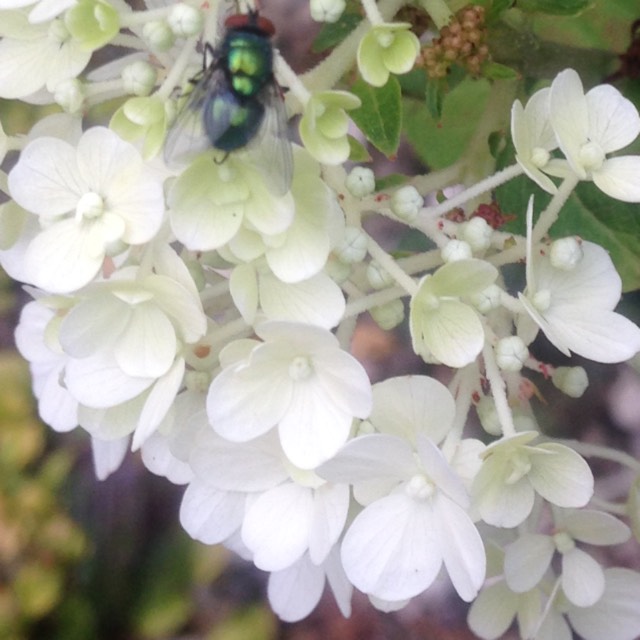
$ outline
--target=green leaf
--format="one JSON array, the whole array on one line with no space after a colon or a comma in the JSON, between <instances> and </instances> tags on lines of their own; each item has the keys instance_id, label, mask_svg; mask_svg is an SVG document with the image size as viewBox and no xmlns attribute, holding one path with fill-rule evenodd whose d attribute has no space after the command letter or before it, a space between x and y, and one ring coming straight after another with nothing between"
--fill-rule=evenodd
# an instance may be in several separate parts
<instances>
[{"instance_id":1,"label":"green leaf","mask_svg":"<svg viewBox=\"0 0 640 640\"><path fill-rule=\"evenodd\" d=\"M351 91L362 101L362 106L349 112L352 119L371 143L389 158L395 154L399 145L402 120L400 85L395 77L391 76L386 84L382 87L373 87L360 79L351 87Z\"/></svg>"},{"instance_id":2,"label":"green leaf","mask_svg":"<svg viewBox=\"0 0 640 640\"><path fill-rule=\"evenodd\" d=\"M486 80L475 80L468 78L459 84L444 97L441 118L434 118L423 101L406 99L404 103L405 107L404 120L404 133L423 162L434 169L445 168L458 160L466 148L484 112L485 105L490 91L490 83Z\"/></svg>"},{"instance_id":3,"label":"green leaf","mask_svg":"<svg viewBox=\"0 0 640 640\"><path fill-rule=\"evenodd\" d=\"M389 189L396 188L402 186L407 183L408 179L407 175L397 174L393 173L376 179L375 186L376 184L376 191L381 191Z\"/></svg>"},{"instance_id":4,"label":"green leaf","mask_svg":"<svg viewBox=\"0 0 640 640\"><path fill-rule=\"evenodd\" d=\"M508 9L513 5L515 0L494 0L491 4L490 8L486 11L485 18L485 24L490 25L499 19L504 11Z\"/></svg>"},{"instance_id":5,"label":"green leaf","mask_svg":"<svg viewBox=\"0 0 640 640\"><path fill-rule=\"evenodd\" d=\"M364 163L371 162L372 158L367 149L361 142L349 134L347 137L350 146L349 161L357 163Z\"/></svg>"},{"instance_id":6,"label":"green leaf","mask_svg":"<svg viewBox=\"0 0 640 640\"><path fill-rule=\"evenodd\" d=\"M321 53L338 45L356 28L363 18L361 14L352 10L345 10L339 20L334 23L325 23L313 42L311 48L314 53Z\"/></svg>"},{"instance_id":7,"label":"green leaf","mask_svg":"<svg viewBox=\"0 0 640 640\"><path fill-rule=\"evenodd\" d=\"M439 119L442 115L442 110L445 94L444 89L444 85L442 81L430 79L427 85L425 93L425 100L426 106L431 116L435 119Z\"/></svg>"},{"instance_id":8,"label":"green leaf","mask_svg":"<svg viewBox=\"0 0 640 640\"><path fill-rule=\"evenodd\" d=\"M518 4L518 8L524 11L534 13L545 13L555 15L563 15L567 16L576 15L580 13L593 4L592 0L519 0Z\"/></svg>"},{"instance_id":9,"label":"green leaf","mask_svg":"<svg viewBox=\"0 0 640 640\"><path fill-rule=\"evenodd\" d=\"M495 80L514 79L518 77L519 73L511 67L495 62L488 62L482 66L482 76L490 80Z\"/></svg>"}]
</instances>

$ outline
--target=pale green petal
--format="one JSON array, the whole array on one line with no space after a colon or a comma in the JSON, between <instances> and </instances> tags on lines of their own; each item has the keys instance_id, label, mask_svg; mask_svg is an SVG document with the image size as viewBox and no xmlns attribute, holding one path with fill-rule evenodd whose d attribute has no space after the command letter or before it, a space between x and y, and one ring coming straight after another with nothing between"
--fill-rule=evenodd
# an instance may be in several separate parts
<instances>
[{"instance_id":1,"label":"pale green petal","mask_svg":"<svg viewBox=\"0 0 640 640\"><path fill-rule=\"evenodd\" d=\"M597 187L605 193L613 198L626 202L636 203L640 202L640 181L638 177L640 174L640 156L623 156L606 159L599 171L593 173L592 178Z\"/></svg>"},{"instance_id":2,"label":"pale green petal","mask_svg":"<svg viewBox=\"0 0 640 640\"><path fill-rule=\"evenodd\" d=\"M562 555L562 573L561 580L563 591L570 602L579 607L589 607L596 603L603 595L605 584L603 569L591 556L581 549L574 548Z\"/></svg>"},{"instance_id":3,"label":"pale green petal","mask_svg":"<svg viewBox=\"0 0 640 640\"><path fill-rule=\"evenodd\" d=\"M555 550L551 536L536 534L523 534L506 548L504 563L504 574L507 583L512 590L518 593L522 593L533 589L540 581L549 567Z\"/></svg>"}]
</instances>

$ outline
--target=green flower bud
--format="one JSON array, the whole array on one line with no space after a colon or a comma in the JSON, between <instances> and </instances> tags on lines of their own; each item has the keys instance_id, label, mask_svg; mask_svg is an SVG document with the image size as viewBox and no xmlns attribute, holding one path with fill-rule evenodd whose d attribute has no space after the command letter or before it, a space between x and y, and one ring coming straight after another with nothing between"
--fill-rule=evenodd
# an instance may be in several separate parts
<instances>
[{"instance_id":1,"label":"green flower bud","mask_svg":"<svg viewBox=\"0 0 640 640\"><path fill-rule=\"evenodd\" d=\"M167 19L168 25L175 35L179 37L188 37L199 34L203 27L203 19L201 11L196 8L180 2L173 7Z\"/></svg>"},{"instance_id":2,"label":"green flower bud","mask_svg":"<svg viewBox=\"0 0 640 640\"><path fill-rule=\"evenodd\" d=\"M484 218L476 216L471 219L462 225L462 231L461 238L469 244L473 251L480 252L485 250L490 246L493 230Z\"/></svg>"},{"instance_id":3,"label":"green flower bud","mask_svg":"<svg viewBox=\"0 0 640 640\"><path fill-rule=\"evenodd\" d=\"M508 371L520 371L529 355L529 352L522 339L517 336L511 336L499 340L495 348L497 365L503 370Z\"/></svg>"},{"instance_id":4,"label":"green flower bud","mask_svg":"<svg viewBox=\"0 0 640 640\"><path fill-rule=\"evenodd\" d=\"M573 237L566 237L555 241L551 244L549 257L552 265L556 268L566 271L572 270L582 259L583 253L581 244L577 238Z\"/></svg>"},{"instance_id":5,"label":"green flower bud","mask_svg":"<svg viewBox=\"0 0 640 640\"><path fill-rule=\"evenodd\" d=\"M154 96L149 97L135 97L128 100L116 111L110 122L110 126L123 140L134 141L144 137L143 156L147 159L156 155L163 146L167 128L167 112L165 108L164 101Z\"/></svg>"},{"instance_id":6,"label":"green flower bud","mask_svg":"<svg viewBox=\"0 0 640 640\"><path fill-rule=\"evenodd\" d=\"M395 215L402 220L411 223L415 221L424 203L424 199L419 193L416 188L411 185L407 185L397 190L391 198L391 208Z\"/></svg>"},{"instance_id":7,"label":"green flower bud","mask_svg":"<svg viewBox=\"0 0 640 640\"><path fill-rule=\"evenodd\" d=\"M448 263L472 258L472 250L469 244L462 240L452 239L442 248L441 253L443 260Z\"/></svg>"},{"instance_id":8,"label":"green flower bud","mask_svg":"<svg viewBox=\"0 0 640 640\"><path fill-rule=\"evenodd\" d=\"M126 66L122 72L122 78L125 91L128 93L139 96L145 96L149 95L155 86L157 78L157 72L149 63L143 60L139 60Z\"/></svg>"},{"instance_id":9,"label":"green flower bud","mask_svg":"<svg viewBox=\"0 0 640 640\"><path fill-rule=\"evenodd\" d=\"M74 114L81 113L86 95L83 84L76 78L72 78L61 82L56 85L54 92L54 98L57 104L61 106L67 113Z\"/></svg>"},{"instance_id":10,"label":"green flower bud","mask_svg":"<svg viewBox=\"0 0 640 640\"><path fill-rule=\"evenodd\" d=\"M322 22L333 23L338 21L345 9L346 5L345 0L310 0L310 11L312 19L318 22Z\"/></svg>"},{"instance_id":11,"label":"green flower bud","mask_svg":"<svg viewBox=\"0 0 640 640\"><path fill-rule=\"evenodd\" d=\"M143 28L143 37L153 51L161 52L169 50L175 42L176 35L165 21L157 20L145 24Z\"/></svg>"},{"instance_id":12,"label":"green flower bud","mask_svg":"<svg viewBox=\"0 0 640 640\"><path fill-rule=\"evenodd\" d=\"M383 305L371 309L370 314L374 321L384 330L391 330L400 324L405 319L405 308L402 300L397 299Z\"/></svg>"},{"instance_id":13,"label":"green flower bud","mask_svg":"<svg viewBox=\"0 0 640 640\"><path fill-rule=\"evenodd\" d=\"M78 0L77 4L67 10L64 19L65 24L73 38L79 42L84 49L94 51L104 46L118 34L120 27L119 12L109 4L100 0Z\"/></svg>"},{"instance_id":14,"label":"green flower bud","mask_svg":"<svg viewBox=\"0 0 640 640\"><path fill-rule=\"evenodd\" d=\"M367 251L367 238L365 233L360 228L352 227L346 227L344 236L340 245L336 248L334 252L341 261L350 264L361 262L364 258Z\"/></svg>"},{"instance_id":15,"label":"green flower bud","mask_svg":"<svg viewBox=\"0 0 640 640\"><path fill-rule=\"evenodd\" d=\"M366 273L369 283L374 289L379 290L391 286L394 282L392 276L375 261L372 261L368 264Z\"/></svg>"},{"instance_id":16,"label":"green flower bud","mask_svg":"<svg viewBox=\"0 0 640 640\"><path fill-rule=\"evenodd\" d=\"M351 171L347 177L345 185L348 190L354 197L361 198L365 197L371 194L375 191L375 176L372 170L367 167L356 166Z\"/></svg>"},{"instance_id":17,"label":"green flower bud","mask_svg":"<svg viewBox=\"0 0 640 640\"><path fill-rule=\"evenodd\" d=\"M574 398L580 398L588 386L588 379L587 374L584 368L577 366L575 367L559 367L555 369L552 375L552 384L557 388L568 396Z\"/></svg>"}]
</instances>

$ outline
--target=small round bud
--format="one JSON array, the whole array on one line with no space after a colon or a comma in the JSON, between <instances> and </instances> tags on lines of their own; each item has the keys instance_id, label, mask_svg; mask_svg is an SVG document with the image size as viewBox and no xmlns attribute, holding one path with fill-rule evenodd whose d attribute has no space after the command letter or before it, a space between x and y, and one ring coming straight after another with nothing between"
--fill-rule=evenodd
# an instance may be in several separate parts
<instances>
[{"instance_id":1,"label":"small round bud","mask_svg":"<svg viewBox=\"0 0 640 640\"><path fill-rule=\"evenodd\" d=\"M408 185L397 190L392 197L391 202L391 208L395 215L402 220L410 223L416 220L420 210L423 206L424 200L415 187Z\"/></svg>"},{"instance_id":2,"label":"small round bud","mask_svg":"<svg viewBox=\"0 0 640 640\"><path fill-rule=\"evenodd\" d=\"M498 285L493 284L483 291L479 293L474 294L470 297L470 301L480 313L486 314L490 311L499 307L501 303L502 291Z\"/></svg>"},{"instance_id":3,"label":"small round bud","mask_svg":"<svg viewBox=\"0 0 640 640\"><path fill-rule=\"evenodd\" d=\"M443 260L448 263L472 258L472 251L470 245L466 242L462 240L452 239L442 248L441 253Z\"/></svg>"},{"instance_id":4,"label":"small round bud","mask_svg":"<svg viewBox=\"0 0 640 640\"><path fill-rule=\"evenodd\" d=\"M484 251L490 246L493 230L484 218L476 216L463 224L463 228L461 238L467 242L471 247L473 251Z\"/></svg>"},{"instance_id":5,"label":"small round bud","mask_svg":"<svg viewBox=\"0 0 640 640\"><path fill-rule=\"evenodd\" d=\"M138 60L126 66L122 72L122 77L124 89L127 93L133 94L139 96L145 96L149 95L155 86L157 78L157 72L149 63L143 60Z\"/></svg>"},{"instance_id":6,"label":"small round bud","mask_svg":"<svg viewBox=\"0 0 640 640\"><path fill-rule=\"evenodd\" d=\"M335 253L341 261L350 264L361 262L365 257L367 250L367 238L365 233L360 228L352 227L347 227L343 239L339 246L335 249Z\"/></svg>"},{"instance_id":7,"label":"small round bud","mask_svg":"<svg viewBox=\"0 0 640 640\"><path fill-rule=\"evenodd\" d=\"M169 50L175 42L176 37L174 33L165 21L157 20L145 24L143 28L143 37L153 51L161 52Z\"/></svg>"},{"instance_id":8,"label":"small round bud","mask_svg":"<svg viewBox=\"0 0 640 640\"><path fill-rule=\"evenodd\" d=\"M370 315L382 330L391 330L400 324L405 319L405 308L402 300L397 299L383 305L370 309Z\"/></svg>"},{"instance_id":9,"label":"small round bud","mask_svg":"<svg viewBox=\"0 0 640 640\"><path fill-rule=\"evenodd\" d=\"M82 110L85 98L85 92L83 84L76 78L60 81L56 86L54 92L54 101L63 108L65 112L72 114L77 114Z\"/></svg>"},{"instance_id":10,"label":"small round bud","mask_svg":"<svg viewBox=\"0 0 640 640\"><path fill-rule=\"evenodd\" d=\"M346 281L351 276L352 270L351 265L338 259L335 257L330 255L325 265L324 271L335 283L340 284Z\"/></svg>"},{"instance_id":11,"label":"small round bud","mask_svg":"<svg viewBox=\"0 0 640 640\"><path fill-rule=\"evenodd\" d=\"M551 244L550 253L550 261L553 266L561 270L568 271L572 270L581 261L583 254L581 243L574 237L567 237L555 241Z\"/></svg>"},{"instance_id":12,"label":"small round bud","mask_svg":"<svg viewBox=\"0 0 640 640\"><path fill-rule=\"evenodd\" d=\"M391 286L394 282L392 276L375 261L372 261L368 264L366 273L369 284L375 289L378 290Z\"/></svg>"},{"instance_id":13,"label":"small round bud","mask_svg":"<svg viewBox=\"0 0 640 640\"><path fill-rule=\"evenodd\" d=\"M375 190L375 176L372 170L367 167L355 166L346 178L345 186L352 195L357 198L362 198L372 194Z\"/></svg>"},{"instance_id":14,"label":"small round bud","mask_svg":"<svg viewBox=\"0 0 640 640\"><path fill-rule=\"evenodd\" d=\"M202 29L203 25L203 19L201 11L194 7L182 3L178 3L173 7L167 19L168 25L175 35L179 37L188 37L199 34Z\"/></svg>"},{"instance_id":15,"label":"small round bud","mask_svg":"<svg viewBox=\"0 0 640 640\"><path fill-rule=\"evenodd\" d=\"M487 396L483 396L477 404L476 407L476 411L482 427L490 435L498 436L502 434L502 430L495 405L495 403L491 397Z\"/></svg>"},{"instance_id":16,"label":"small round bud","mask_svg":"<svg viewBox=\"0 0 640 640\"><path fill-rule=\"evenodd\" d=\"M574 367L559 367L552 373L552 384L557 388L568 396L574 398L580 398L588 386L588 379L587 374L584 368L578 366Z\"/></svg>"},{"instance_id":17,"label":"small round bud","mask_svg":"<svg viewBox=\"0 0 640 640\"><path fill-rule=\"evenodd\" d=\"M333 23L338 21L345 9L346 5L345 0L310 0L310 10L311 16L314 21L321 22Z\"/></svg>"},{"instance_id":18,"label":"small round bud","mask_svg":"<svg viewBox=\"0 0 640 640\"><path fill-rule=\"evenodd\" d=\"M495 348L496 360L499 367L503 370L516 372L521 370L526 360L529 356L529 352L522 339L517 336L510 336L499 340Z\"/></svg>"}]
</instances>

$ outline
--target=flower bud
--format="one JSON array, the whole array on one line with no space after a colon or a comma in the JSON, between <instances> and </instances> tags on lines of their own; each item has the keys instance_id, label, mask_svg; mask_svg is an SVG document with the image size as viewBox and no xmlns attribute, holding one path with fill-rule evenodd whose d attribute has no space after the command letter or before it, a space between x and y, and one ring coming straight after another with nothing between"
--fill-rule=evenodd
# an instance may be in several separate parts
<instances>
[{"instance_id":1,"label":"flower bud","mask_svg":"<svg viewBox=\"0 0 640 640\"><path fill-rule=\"evenodd\" d=\"M390 274L375 261L372 261L368 264L366 273L369 284L375 289L378 290L383 289L392 285L394 280Z\"/></svg>"},{"instance_id":2,"label":"flower bud","mask_svg":"<svg viewBox=\"0 0 640 640\"><path fill-rule=\"evenodd\" d=\"M559 367L552 373L552 384L557 388L568 396L574 398L580 398L588 386L588 379L586 371L583 367L575 366L577 367Z\"/></svg>"},{"instance_id":3,"label":"flower bud","mask_svg":"<svg viewBox=\"0 0 640 640\"><path fill-rule=\"evenodd\" d=\"M493 284L486 289L479 293L474 294L470 297L470 301L479 312L485 314L494 309L498 308L501 304L502 290L498 285Z\"/></svg>"},{"instance_id":4,"label":"flower bud","mask_svg":"<svg viewBox=\"0 0 640 640\"><path fill-rule=\"evenodd\" d=\"M333 23L338 21L344 11L346 4L345 0L310 0L310 10L311 16L314 21L321 22Z\"/></svg>"},{"instance_id":5,"label":"flower bud","mask_svg":"<svg viewBox=\"0 0 640 640\"><path fill-rule=\"evenodd\" d=\"M124 89L127 93L139 96L146 96L150 94L156 84L157 74L156 70L147 62L143 60L138 60L126 66L122 72L122 78Z\"/></svg>"},{"instance_id":6,"label":"flower bud","mask_svg":"<svg viewBox=\"0 0 640 640\"><path fill-rule=\"evenodd\" d=\"M493 230L484 218L477 216L472 218L462 225L462 231L461 238L469 244L473 251L484 251L490 246Z\"/></svg>"},{"instance_id":7,"label":"flower bud","mask_svg":"<svg viewBox=\"0 0 640 640\"><path fill-rule=\"evenodd\" d=\"M573 237L566 237L555 241L551 244L550 251L550 262L555 268L567 271L574 269L577 264L581 261L583 254L581 244L577 238Z\"/></svg>"},{"instance_id":8,"label":"flower bud","mask_svg":"<svg viewBox=\"0 0 640 640\"><path fill-rule=\"evenodd\" d=\"M361 262L365 257L367 250L367 238L363 231L359 228L353 227L347 227L343 238L339 246L335 248L335 253L341 261L350 264Z\"/></svg>"},{"instance_id":9,"label":"flower bud","mask_svg":"<svg viewBox=\"0 0 640 640\"><path fill-rule=\"evenodd\" d=\"M522 339L517 336L510 336L499 340L495 348L496 360L499 367L503 370L516 372L521 370L526 360L529 356L529 352Z\"/></svg>"},{"instance_id":10,"label":"flower bud","mask_svg":"<svg viewBox=\"0 0 640 640\"><path fill-rule=\"evenodd\" d=\"M424 203L424 199L419 193L416 188L411 185L407 185L397 190L392 197L391 202L391 209L398 218L409 223L415 221Z\"/></svg>"},{"instance_id":11,"label":"flower bud","mask_svg":"<svg viewBox=\"0 0 640 640\"><path fill-rule=\"evenodd\" d=\"M324 271L336 284L340 284L346 281L351 276L352 270L351 265L331 255L330 255L325 265Z\"/></svg>"},{"instance_id":12,"label":"flower bud","mask_svg":"<svg viewBox=\"0 0 640 640\"><path fill-rule=\"evenodd\" d=\"M375 191L375 176L372 170L367 167L355 166L346 178L345 186L352 195L357 198L362 198L371 194Z\"/></svg>"},{"instance_id":13,"label":"flower bud","mask_svg":"<svg viewBox=\"0 0 640 640\"><path fill-rule=\"evenodd\" d=\"M143 37L153 51L161 52L169 50L175 42L176 36L169 26L165 21L157 20L145 24L143 28Z\"/></svg>"},{"instance_id":14,"label":"flower bud","mask_svg":"<svg viewBox=\"0 0 640 640\"><path fill-rule=\"evenodd\" d=\"M468 259L472 258L472 251L470 245L466 242L462 240L452 239L445 245L441 251L442 258L447 263Z\"/></svg>"},{"instance_id":15,"label":"flower bud","mask_svg":"<svg viewBox=\"0 0 640 640\"><path fill-rule=\"evenodd\" d=\"M167 19L168 25L176 36L181 37L189 37L198 34L202 30L203 24L202 12L196 8L180 2L173 7Z\"/></svg>"},{"instance_id":16,"label":"flower bud","mask_svg":"<svg viewBox=\"0 0 640 640\"><path fill-rule=\"evenodd\" d=\"M380 306L370 309L370 315L382 330L390 330L399 325L404 320L405 314L405 308L402 300L397 299Z\"/></svg>"},{"instance_id":17,"label":"flower bud","mask_svg":"<svg viewBox=\"0 0 640 640\"><path fill-rule=\"evenodd\" d=\"M85 92L83 84L76 77L59 82L56 86L54 92L54 98L57 104L61 106L65 112L72 114L77 114L82 110L85 98Z\"/></svg>"}]
</instances>

